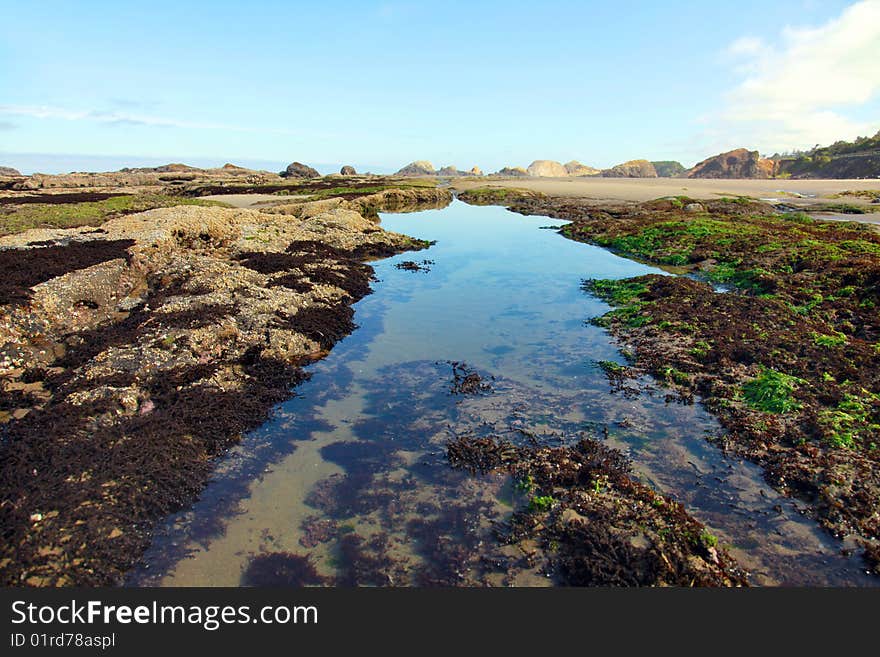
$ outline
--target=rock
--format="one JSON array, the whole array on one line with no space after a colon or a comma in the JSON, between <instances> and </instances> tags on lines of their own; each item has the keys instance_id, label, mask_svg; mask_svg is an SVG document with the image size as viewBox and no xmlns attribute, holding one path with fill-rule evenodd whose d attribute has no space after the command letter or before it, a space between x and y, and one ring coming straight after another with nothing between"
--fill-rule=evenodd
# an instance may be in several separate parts
<instances>
[{"instance_id":1,"label":"rock","mask_svg":"<svg viewBox=\"0 0 880 657\"><path fill-rule=\"evenodd\" d=\"M286 171L280 173L281 176L287 178L315 178L320 177L320 173L313 168L299 162L293 162L284 170Z\"/></svg>"},{"instance_id":2,"label":"rock","mask_svg":"<svg viewBox=\"0 0 880 657\"><path fill-rule=\"evenodd\" d=\"M559 162L547 160L535 160L528 166L527 171L529 176L538 177L566 177L569 175L564 166Z\"/></svg>"},{"instance_id":3,"label":"rock","mask_svg":"<svg viewBox=\"0 0 880 657\"><path fill-rule=\"evenodd\" d=\"M400 169L395 175L402 176L421 176L436 175L436 171L431 163L427 161L414 161Z\"/></svg>"},{"instance_id":4,"label":"rock","mask_svg":"<svg viewBox=\"0 0 880 657\"><path fill-rule=\"evenodd\" d=\"M641 160L631 160L615 166L610 169L602 171L602 177L608 177L645 178L654 178L658 177L657 172L652 163L643 159Z\"/></svg>"},{"instance_id":5,"label":"rock","mask_svg":"<svg viewBox=\"0 0 880 657\"><path fill-rule=\"evenodd\" d=\"M139 187L141 191L154 191L160 193L167 183L172 182L188 181L221 184L244 181L250 184L277 184L280 180L277 174L252 170L228 164L223 167L214 169L201 169L182 164L170 164L152 168L122 169L116 172L71 173L58 175L36 174L21 177L17 180L3 183L10 189L25 191L41 189L60 189L93 188L111 189L116 188L126 193L131 193L130 187Z\"/></svg>"},{"instance_id":6,"label":"rock","mask_svg":"<svg viewBox=\"0 0 880 657\"><path fill-rule=\"evenodd\" d=\"M22 175L19 171L15 169L10 167L0 166L0 176L13 177L18 177Z\"/></svg>"},{"instance_id":7,"label":"rock","mask_svg":"<svg viewBox=\"0 0 880 657\"><path fill-rule=\"evenodd\" d=\"M565 508L560 515L560 519L563 524L580 523L586 523L590 521L588 519L571 508Z\"/></svg>"},{"instance_id":8,"label":"rock","mask_svg":"<svg viewBox=\"0 0 880 657\"><path fill-rule=\"evenodd\" d=\"M655 161L651 162L655 169L658 177L678 177L685 173L686 169L682 164L676 161Z\"/></svg>"},{"instance_id":9,"label":"rock","mask_svg":"<svg viewBox=\"0 0 880 657\"><path fill-rule=\"evenodd\" d=\"M197 179L197 174L193 173L171 173L167 174L158 175L158 180L161 182L180 182L193 181Z\"/></svg>"},{"instance_id":10,"label":"rock","mask_svg":"<svg viewBox=\"0 0 880 657\"><path fill-rule=\"evenodd\" d=\"M564 165L566 171L569 176L576 177L591 176L601 174L600 170L583 164L577 161L573 160Z\"/></svg>"},{"instance_id":11,"label":"rock","mask_svg":"<svg viewBox=\"0 0 880 657\"><path fill-rule=\"evenodd\" d=\"M352 176L357 175L355 168L349 165L344 165L340 170L340 174L344 176Z\"/></svg>"},{"instance_id":12,"label":"rock","mask_svg":"<svg viewBox=\"0 0 880 657\"><path fill-rule=\"evenodd\" d=\"M158 173L174 173L187 172L200 171L200 169L180 163L170 163L170 164L158 166L154 170Z\"/></svg>"},{"instance_id":13,"label":"rock","mask_svg":"<svg viewBox=\"0 0 880 657\"><path fill-rule=\"evenodd\" d=\"M468 172L468 175L475 176L482 176L483 174L482 170L479 167L475 166Z\"/></svg>"},{"instance_id":14,"label":"rock","mask_svg":"<svg viewBox=\"0 0 880 657\"><path fill-rule=\"evenodd\" d=\"M449 165L444 167L437 171L436 175L440 176L453 177L458 177L467 175L467 173L459 170L454 165Z\"/></svg>"},{"instance_id":15,"label":"rock","mask_svg":"<svg viewBox=\"0 0 880 657\"><path fill-rule=\"evenodd\" d=\"M489 186L484 187L478 187L462 191L457 194L458 199L471 205L499 205L510 206L517 203L534 199L541 199L546 197L543 193L534 190Z\"/></svg>"},{"instance_id":16,"label":"rock","mask_svg":"<svg viewBox=\"0 0 880 657\"><path fill-rule=\"evenodd\" d=\"M773 177L776 171L776 163L770 159L761 158L758 151L750 151L744 148L740 148L708 158L687 171L686 176L690 178L742 178L765 179Z\"/></svg>"},{"instance_id":17,"label":"rock","mask_svg":"<svg viewBox=\"0 0 880 657\"><path fill-rule=\"evenodd\" d=\"M409 189L387 189L370 195L357 198L348 202L347 206L367 216L377 208L382 208L387 212L396 212L445 207L451 203L453 199L452 193L447 189L432 187L420 187Z\"/></svg>"},{"instance_id":18,"label":"rock","mask_svg":"<svg viewBox=\"0 0 880 657\"><path fill-rule=\"evenodd\" d=\"M527 171L521 167L504 167L495 174L499 176L514 177L524 177L530 175Z\"/></svg>"},{"instance_id":19,"label":"rock","mask_svg":"<svg viewBox=\"0 0 880 657\"><path fill-rule=\"evenodd\" d=\"M701 213L706 211L705 207L699 203L689 203L683 207L685 212L690 213Z\"/></svg>"}]
</instances>

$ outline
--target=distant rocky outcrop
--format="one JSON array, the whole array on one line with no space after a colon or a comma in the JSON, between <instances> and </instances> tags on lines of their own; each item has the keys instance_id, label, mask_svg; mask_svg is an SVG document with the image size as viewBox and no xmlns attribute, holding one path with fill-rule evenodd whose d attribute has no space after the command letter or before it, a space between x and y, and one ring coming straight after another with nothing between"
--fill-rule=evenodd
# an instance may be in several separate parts
<instances>
[{"instance_id":1,"label":"distant rocky outcrop","mask_svg":"<svg viewBox=\"0 0 880 657\"><path fill-rule=\"evenodd\" d=\"M643 159L638 160L631 160L602 171L601 176L606 177L645 178L654 178L658 177L657 172L652 163Z\"/></svg>"},{"instance_id":2,"label":"distant rocky outcrop","mask_svg":"<svg viewBox=\"0 0 880 657\"><path fill-rule=\"evenodd\" d=\"M469 175L467 173L458 169L453 165L448 165L438 170L436 175L446 177L457 177Z\"/></svg>"},{"instance_id":3,"label":"distant rocky outcrop","mask_svg":"<svg viewBox=\"0 0 880 657\"><path fill-rule=\"evenodd\" d=\"M761 179L772 178L776 172L776 164L773 160L761 158L758 151L750 151L744 148L740 148L714 156L702 161L686 172L687 178L744 178Z\"/></svg>"},{"instance_id":4,"label":"distant rocky outcrop","mask_svg":"<svg viewBox=\"0 0 880 657\"><path fill-rule=\"evenodd\" d=\"M529 176L538 177L566 177L569 175L564 166L559 162L548 160L535 160L528 166L527 171Z\"/></svg>"},{"instance_id":5,"label":"distant rocky outcrop","mask_svg":"<svg viewBox=\"0 0 880 657\"><path fill-rule=\"evenodd\" d=\"M133 168L124 168L114 172L84 172L55 175L39 174L4 179L2 188L16 190L57 189L70 188L115 189L130 191L129 188L137 187L144 192L159 192L173 188L178 190L186 183L198 183L220 185L248 183L252 185L267 184L279 184L281 180L278 174L261 171L257 171L231 165L216 168L204 169L182 165L163 165L159 167Z\"/></svg>"},{"instance_id":6,"label":"distant rocky outcrop","mask_svg":"<svg viewBox=\"0 0 880 657\"><path fill-rule=\"evenodd\" d=\"M435 174L442 177L455 177L478 176L483 176L482 171L476 166L468 171L461 170L451 164L442 168Z\"/></svg>"},{"instance_id":7,"label":"distant rocky outcrop","mask_svg":"<svg viewBox=\"0 0 880 657\"><path fill-rule=\"evenodd\" d=\"M686 172L686 168L682 164L677 161L652 161L651 163L655 169L658 177L676 177L680 176Z\"/></svg>"},{"instance_id":8,"label":"distant rocky outcrop","mask_svg":"<svg viewBox=\"0 0 880 657\"><path fill-rule=\"evenodd\" d=\"M279 175L286 178L315 178L320 177L320 173L313 168L299 162L293 162L282 172Z\"/></svg>"},{"instance_id":9,"label":"distant rocky outcrop","mask_svg":"<svg viewBox=\"0 0 880 657\"><path fill-rule=\"evenodd\" d=\"M529 175L528 171L521 167L504 167L495 174L495 175L507 177L524 177Z\"/></svg>"},{"instance_id":10,"label":"distant rocky outcrop","mask_svg":"<svg viewBox=\"0 0 880 657\"><path fill-rule=\"evenodd\" d=\"M200 171L200 169L181 163L171 163L155 167L154 170L159 173L176 173Z\"/></svg>"},{"instance_id":11,"label":"distant rocky outcrop","mask_svg":"<svg viewBox=\"0 0 880 657\"><path fill-rule=\"evenodd\" d=\"M400 169L395 175L402 176L423 176L436 175L437 173L432 164L427 161L414 161Z\"/></svg>"},{"instance_id":12,"label":"distant rocky outcrop","mask_svg":"<svg viewBox=\"0 0 880 657\"><path fill-rule=\"evenodd\" d=\"M447 206L453 201L453 195L449 190L435 187L417 187L408 189L386 189L377 193L353 199L347 203L349 207L366 216L370 216L379 208L387 212L403 212L434 208L442 208Z\"/></svg>"},{"instance_id":13,"label":"distant rocky outcrop","mask_svg":"<svg viewBox=\"0 0 880 657\"><path fill-rule=\"evenodd\" d=\"M15 169L10 167L0 166L0 176L9 177L17 177L23 175L19 171Z\"/></svg>"},{"instance_id":14,"label":"distant rocky outcrop","mask_svg":"<svg viewBox=\"0 0 880 657\"><path fill-rule=\"evenodd\" d=\"M585 165L575 160L573 160L563 165L568 175L572 177L577 177L592 176L600 174L601 170Z\"/></svg>"},{"instance_id":15,"label":"distant rocky outcrop","mask_svg":"<svg viewBox=\"0 0 880 657\"><path fill-rule=\"evenodd\" d=\"M340 174L344 176L351 176L358 175L354 167L349 165L341 166Z\"/></svg>"}]
</instances>

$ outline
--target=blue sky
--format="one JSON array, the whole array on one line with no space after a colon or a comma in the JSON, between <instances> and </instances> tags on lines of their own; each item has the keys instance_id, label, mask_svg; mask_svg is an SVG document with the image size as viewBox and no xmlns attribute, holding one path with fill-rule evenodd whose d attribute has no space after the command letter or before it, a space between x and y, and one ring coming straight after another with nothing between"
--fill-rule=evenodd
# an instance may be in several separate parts
<instances>
[{"instance_id":1,"label":"blue sky","mask_svg":"<svg viewBox=\"0 0 880 657\"><path fill-rule=\"evenodd\" d=\"M296 159L326 170L345 162L376 171L393 170L414 159L494 171L505 165L526 165L533 159L577 160L603 168L632 158L677 159L688 165L722 150L742 146L773 152L880 130L880 19L880 0L845 2L831 0L612 2L240 2L133 2L0 0L0 163L30 170L107 169L172 160L204 165L236 163L274 168Z\"/></svg>"}]
</instances>

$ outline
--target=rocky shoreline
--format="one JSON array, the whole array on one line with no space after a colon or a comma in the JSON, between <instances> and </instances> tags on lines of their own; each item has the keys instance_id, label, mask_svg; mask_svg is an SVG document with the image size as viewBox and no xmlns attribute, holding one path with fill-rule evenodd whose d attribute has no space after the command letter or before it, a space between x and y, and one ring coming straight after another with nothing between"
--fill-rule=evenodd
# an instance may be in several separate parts
<instances>
[{"instance_id":1,"label":"rocky shoreline","mask_svg":"<svg viewBox=\"0 0 880 657\"><path fill-rule=\"evenodd\" d=\"M6 586L115 585L148 545L154 521L193 502L207 479L213 459L238 440L241 433L258 426L304 376L301 366L321 356L354 328L350 305L369 292L372 269L363 260L426 247L427 243L385 231L358 211L364 207L418 205L422 192L431 206L443 195L430 188L377 197L354 206L343 200L328 209L323 201L300 204L297 217L249 210L179 206L112 218L98 228L38 229L0 238L0 264L4 277L0 324L0 374L4 391L0 488L0 524L3 528L0 579Z\"/></svg>"},{"instance_id":2,"label":"rocky shoreline","mask_svg":"<svg viewBox=\"0 0 880 657\"><path fill-rule=\"evenodd\" d=\"M546 215L571 221L559 231L570 239L601 245L629 258L672 267L685 276L647 276L619 281L587 281L584 288L608 301L614 310L595 321L608 328L633 357L628 374L649 373L687 399L697 396L728 430L719 447L762 465L767 481L783 494L806 501L810 512L826 530L843 541L841 550L860 549L873 572L880 570L878 509L880 505L880 397L877 306L880 275L880 237L870 225L816 221L801 213L778 213L772 206L743 199L724 199L708 202L679 197L626 205L598 204L590 200L521 197L509 209L524 214Z\"/></svg>"},{"instance_id":3,"label":"rocky shoreline","mask_svg":"<svg viewBox=\"0 0 880 657\"><path fill-rule=\"evenodd\" d=\"M0 579L6 586L118 585L150 544L154 523L193 503L209 478L215 459L260 423L308 376L301 367L321 357L355 327L351 305L369 292L373 270L364 260L427 247L428 243L383 230L375 221L377 211L408 211L444 206L452 200L449 192L432 186L350 191L332 187L324 198L317 184L317 201L282 197L259 210L193 206L164 207L71 228L39 228L1 237L0 378L4 390L0 450L0 524L3 528ZM498 550L524 550L530 554L522 563L503 558L508 574L541 567L566 584L743 585L747 581L728 553L678 503L658 496L628 476L626 460L592 440L566 450L477 442L448 444L449 465L469 471L505 470L529 485L523 494L538 500L497 530ZM492 560L477 546L470 552L453 549L453 554L471 564L489 564ZM464 584L455 569L424 581ZM275 555L283 571L302 559ZM95 201L65 189L71 203ZM361 545L359 562L380 564L379 554L371 561ZM381 570L351 580L381 581ZM470 391L472 374L462 379L460 395Z\"/></svg>"}]
</instances>

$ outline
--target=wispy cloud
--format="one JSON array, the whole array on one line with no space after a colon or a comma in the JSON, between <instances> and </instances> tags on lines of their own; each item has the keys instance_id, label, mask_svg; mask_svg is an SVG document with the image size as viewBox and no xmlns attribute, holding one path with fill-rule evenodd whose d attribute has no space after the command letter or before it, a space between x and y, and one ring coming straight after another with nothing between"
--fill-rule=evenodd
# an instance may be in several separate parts
<instances>
[{"instance_id":1,"label":"wispy cloud","mask_svg":"<svg viewBox=\"0 0 880 657\"><path fill-rule=\"evenodd\" d=\"M854 111L876 99L880 90L880 0L862 0L851 5L838 17L821 26L808 28L786 27L772 44L748 35L738 39L725 48L724 55L741 79L740 83L726 95L721 113L706 120L718 125L713 128L733 142L766 151L790 148L801 148L875 132L880 126L880 116L873 122L854 119Z\"/></svg>"},{"instance_id":2,"label":"wispy cloud","mask_svg":"<svg viewBox=\"0 0 880 657\"><path fill-rule=\"evenodd\" d=\"M161 104L154 100L141 99L123 98L116 97L109 100L109 103L114 106L131 110L154 110Z\"/></svg>"},{"instance_id":3,"label":"wispy cloud","mask_svg":"<svg viewBox=\"0 0 880 657\"><path fill-rule=\"evenodd\" d=\"M727 54L733 57L746 56L756 56L766 49L766 46L762 40L753 36L744 36L737 39L728 46L726 50Z\"/></svg>"},{"instance_id":4,"label":"wispy cloud","mask_svg":"<svg viewBox=\"0 0 880 657\"><path fill-rule=\"evenodd\" d=\"M13 130L17 128L16 124L6 121L0 121L0 131L9 131Z\"/></svg>"},{"instance_id":5,"label":"wispy cloud","mask_svg":"<svg viewBox=\"0 0 880 657\"><path fill-rule=\"evenodd\" d=\"M42 119L50 119L70 121L86 121L109 125L128 126L142 126L204 130L212 130L287 135L295 135L299 132L283 128L241 126L210 122L191 121L165 117L119 111L91 110L79 110L55 106L37 105L0 105L0 115L15 116Z\"/></svg>"}]
</instances>

